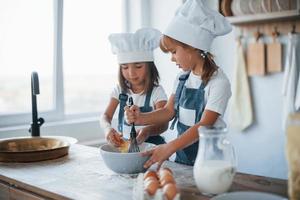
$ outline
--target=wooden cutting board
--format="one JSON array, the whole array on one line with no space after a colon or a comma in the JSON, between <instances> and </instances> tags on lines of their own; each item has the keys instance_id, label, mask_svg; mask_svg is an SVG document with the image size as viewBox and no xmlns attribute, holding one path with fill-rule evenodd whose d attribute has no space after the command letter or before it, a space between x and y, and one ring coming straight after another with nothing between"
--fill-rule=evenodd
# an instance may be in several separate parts
<instances>
[{"instance_id":1,"label":"wooden cutting board","mask_svg":"<svg viewBox=\"0 0 300 200\"><path fill-rule=\"evenodd\" d=\"M282 45L278 42L274 42L267 45L267 71L268 73L272 73L281 72L282 70Z\"/></svg>"},{"instance_id":2,"label":"wooden cutting board","mask_svg":"<svg viewBox=\"0 0 300 200\"><path fill-rule=\"evenodd\" d=\"M248 76L259 75L263 76L264 75L266 74L265 64L266 62L265 49L265 45L264 43L256 42L255 43L251 43L248 45L247 54L247 70Z\"/></svg>"}]
</instances>

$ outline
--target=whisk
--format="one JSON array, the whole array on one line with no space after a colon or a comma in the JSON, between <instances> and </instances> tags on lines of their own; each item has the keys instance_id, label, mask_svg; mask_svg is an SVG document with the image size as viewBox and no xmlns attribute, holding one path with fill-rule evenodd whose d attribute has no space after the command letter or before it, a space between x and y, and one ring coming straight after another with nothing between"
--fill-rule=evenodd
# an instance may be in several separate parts
<instances>
[{"instance_id":1,"label":"whisk","mask_svg":"<svg viewBox=\"0 0 300 200\"><path fill-rule=\"evenodd\" d=\"M130 134L130 143L128 151L128 153L139 152L140 152L138 144L136 138L137 134L136 132L135 125L136 124L132 123ZM129 106L132 106L133 104L133 98L131 97L129 97Z\"/></svg>"}]
</instances>

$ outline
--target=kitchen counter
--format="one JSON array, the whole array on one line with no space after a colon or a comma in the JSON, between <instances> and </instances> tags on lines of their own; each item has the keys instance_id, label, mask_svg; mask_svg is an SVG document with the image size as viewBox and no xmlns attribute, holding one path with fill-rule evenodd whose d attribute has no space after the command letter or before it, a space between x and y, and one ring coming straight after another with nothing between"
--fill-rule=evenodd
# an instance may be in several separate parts
<instances>
[{"instance_id":1,"label":"kitchen counter","mask_svg":"<svg viewBox=\"0 0 300 200\"><path fill-rule=\"evenodd\" d=\"M132 199L132 190L136 175L117 174L108 169L102 159L98 148L91 147L75 144L70 147L69 155L58 159L47 161L31 163L0 163L0 199L31 199L29 200L52 199L62 200L71 199L108 200L117 199ZM281 195L287 197L287 181L284 180L252 175L237 173L230 191L234 191L251 190L268 192ZM164 164L172 169L178 185L181 191L181 199L187 199L191 200L195 199L204 200L208 200L209 197L201 195L194 184L192 167L178 164L173 162L168 161Z\"/></svg>"}]
</instances>

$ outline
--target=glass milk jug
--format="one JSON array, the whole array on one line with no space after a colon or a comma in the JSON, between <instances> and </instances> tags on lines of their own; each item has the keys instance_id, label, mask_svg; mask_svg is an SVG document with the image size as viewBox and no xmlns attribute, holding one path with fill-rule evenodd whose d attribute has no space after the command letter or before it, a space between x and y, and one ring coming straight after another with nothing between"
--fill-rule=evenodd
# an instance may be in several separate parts
<instances>
[{"instance_id":1,"label":"glass milk jug","mask_svg":"<svg viewBox=\"0 0 300 200\"><path fill-rule=\"evenodd\" d=\"M236 170L237 163L234 148L226 138L227 129L203 127L198 128L199 138L199 145L197 157L194 166L194 178L197 186L201 193L208 195L213 195L223 193L227 191L230 187L232 183Z\"/></svg>"}]
</instances>

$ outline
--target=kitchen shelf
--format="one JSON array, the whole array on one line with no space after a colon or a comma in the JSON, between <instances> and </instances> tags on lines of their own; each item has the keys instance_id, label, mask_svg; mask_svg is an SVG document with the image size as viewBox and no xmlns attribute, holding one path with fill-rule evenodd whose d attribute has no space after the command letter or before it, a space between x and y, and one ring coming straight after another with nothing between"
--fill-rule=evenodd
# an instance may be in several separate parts
<instances>
[{"instance_id":1,"label":"kitchen shelf","mask_svg":"<svg viewBox=\"0 0 300 200\"><path fill-rule=\"evenodd\" d=\"M274 21L294 20L300 19L300 10L298 9L296 10L292 10L276 12L261 14L257 14L238 16L226 17L230 22L230 23L235 25L246 24L260 23Z\"/></svg>"}]
</instances>

